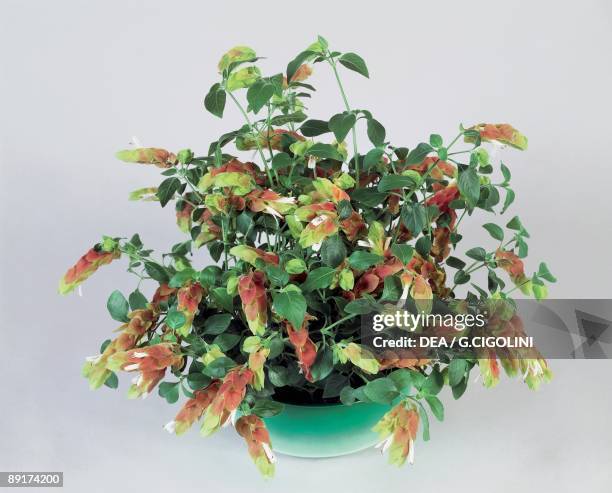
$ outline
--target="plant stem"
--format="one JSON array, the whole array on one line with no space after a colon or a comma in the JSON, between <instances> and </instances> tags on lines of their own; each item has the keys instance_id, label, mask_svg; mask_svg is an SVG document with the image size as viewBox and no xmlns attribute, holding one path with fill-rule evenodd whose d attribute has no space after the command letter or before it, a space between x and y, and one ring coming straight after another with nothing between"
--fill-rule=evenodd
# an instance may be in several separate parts
<instances>
[{"instance_id":1,"label":"plant stem","mask_svg":"<svg viewBox=\"0 0 612 493\"><path fill-rule=\"evenodd\" d=\"M327 58L328 62L332 68L335 77L342 97L345 105L346 111L350 113L351 109L345 92L334 60L329 54ZM354 124L351 130L353 144L354 160L355 166L356 184L356 188L359 188L360 175L360 171L357 140L355 125Z\"/></svg>"},{"instance_id":2,"label":"plant stem","mask_svg":"<svg viewBox=\"0 0 612 493\"><path fill-rule=\"evenodd\" d=\"M263 162L265 170L267 174L271 184L273 184L273 180L272 175L268 166L267 160L264 155L262 148L259 141L258 135L255 135L255 130L253 125L248 115L240 103L230 90L226 92L234 102L239 109L247 123L252 134L254 134L255 140L256 145L260 156ZM269 140L269 128L268 131L268 135L266 136Z\"/></svg>"},{"instance_id":3,"label":"plant stem","mask_svg":"<svg viewBox=\"0 0 612 493\"><path fill-rule=\"evenodd\" d=\"M322 328L321 331L322 332L326 331L344 322L357 316L357 314L351 314L333 323Z\"/></svg>"}]
</instances>

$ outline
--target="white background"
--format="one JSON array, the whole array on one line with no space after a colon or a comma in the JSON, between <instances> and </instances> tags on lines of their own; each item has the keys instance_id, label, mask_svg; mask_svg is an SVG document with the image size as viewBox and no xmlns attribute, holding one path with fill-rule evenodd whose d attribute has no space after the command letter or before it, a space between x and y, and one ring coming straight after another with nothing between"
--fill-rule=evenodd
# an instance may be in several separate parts
<instances>
[{"instance_id":1,"label":"white background","mask_svg":"<svg viewBox=\"0 0 612 493\"><path fill-rule=\"evenodd\" d=\"M518 381L506 381L491 391L475 382L459 402L444 394L447 421L433 424L431 442L417 441L416 465L397 470L372 451L338 459L311 461L280 457L275 480L264 484L232 429L205 440L195 432L177 439L161 429L177 410L156 397L137 402L125 400L126 381L118 391L89 392L79 373L84 356L94 354L116 325L106 314L105 299L115 287L129 292L134 286L121 263L104 268L84 286L84 296L57 297L57 279L103 234L126 236L138 231L147 245L163 250L181 238L170 209L161 211L155 204L127 202L128 191L158 183L157 169L119 163L112 156L136 135L144 145L205 152L217 135L242 125L239 114L228 105L223 122L204 111L201 100L216 77L216 64L221 54L236 44L249 44L263 57L262 68L269 74L284 70L288 61L322 33L337 50L358 52L368 63L371 79L344 70L343 75L352 106L371 110L395 144L413 146L435 132L452 139L459 123L510 122L530 138L528 152L505 151L502 158L512 170L517 199L514 209L531 233L529 270L545 259L560 281L550 291L551 297L610 298L611 172L609 155L612 72L612 3L604 1L322 2L291 2L25 1L1 0L0 5L0 103L1 215L0 470L63 470L66 491L296 491L492 491L610 491L611 390L609 361L553 361L554 382L534 394ZM309 105L312 117L325 119L344 108L327 67L316 66L312 82L320 89ZM464 220L467 247L486 244L487 236L477 221ZM203 266L208 259L202 252L195 261Z\"/></svg>"}]
</instances>

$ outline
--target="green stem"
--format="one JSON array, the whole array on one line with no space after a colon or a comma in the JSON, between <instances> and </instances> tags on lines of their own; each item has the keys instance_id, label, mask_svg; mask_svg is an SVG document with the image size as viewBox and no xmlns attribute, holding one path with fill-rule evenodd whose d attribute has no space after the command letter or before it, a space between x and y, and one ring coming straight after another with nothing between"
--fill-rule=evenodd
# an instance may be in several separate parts
<instances>
[{"instance_id":1,"label":"green stem","mask_svg":"<svg viewBox=\"0 0 612 493\"><path fill-rule=\"evenodd\" d=\"M335 77L342 97L345 105L346 111L350 113L351 109L339 75L335 62L328 52L328 62L332 68ZM355 125L354 124L351 130L353 144L354 160L355 166L356 184L356 188L359 188L360 175L360 171L357 140Z\"/></svg>"},{"instance_id":2,"label":"green stem","mask_svg":"<svg viewBox=\"0 0 612 493\"><path fill-rule=\"evenodd\" d=\"M263 150L259 142L259 136L255 134L255 130L253 125L248 115L240 103L230 90L226 92L234 102L239 109L248 125L251 132L254 136L256 145L260 156L263 162L265 170L267 174L271 184L273 184L273 180L272 175L268 166L267 160L264 155ZM269 130L268 132L267 138L269 138Z\"/></svg>"},{"instance_id":3,"label":"green stem","mask_svg":"<svg viewBox=\"0 0 612 493\"><path fill-rule=\"evenodd\" d=\"M329 331L328 330L344 322L357 316L357 314L351 314L333 323L322 328L321 332Z\"/></svg>"}]
</instances>

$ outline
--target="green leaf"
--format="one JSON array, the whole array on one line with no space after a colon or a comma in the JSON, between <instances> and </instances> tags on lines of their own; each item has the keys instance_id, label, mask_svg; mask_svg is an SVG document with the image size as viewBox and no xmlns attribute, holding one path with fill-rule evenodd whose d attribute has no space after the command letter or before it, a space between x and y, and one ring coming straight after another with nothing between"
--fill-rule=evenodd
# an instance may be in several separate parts
<instances>
[{"instance_id":1,"label":"green leaf","mask_svg":"<svg viewBox=\"0 0 612 493\"><path fill-rule=\"evenodd\" d=\"M292 290L285 290L273 294L273 308L280 316L288 320L294 328L299 330L302 326L302 325L306 312L307 303L303 296L300 292Z\"/></svg>"},{"instance_id":2,"label":"green leaf","mask_svg":"<svg viewBox=\"0 0 612 493\"><path fill-rule=\"evenodd\" d=\"M503 241L504 237L503 229L499 226L493 223L487 223L482 226L489 232L489 233L493 238L499 241Z\"/></svg>"},{"instance_id":3,"label":"green leaf","mask_svg":"<svg viewBox=\"0 0 612 493\"><path fill-rule=\"evenodd\" d=\"M428 258L432 245L431 239L427 236L422 236L416 241L415 248L418 253L425 258Z\"/></svg>"},{"instance_id":4,"label":"green leaf","mask_svg":"<svg viewBox=\"0 0 612 493\"><path fill-rule=\"evenodd\" d=\"M191 281L195 273L194 269L188 268L174 274L169 282L169 287L175 288L179 288L183 286L187 281Z\"/></svg>"},{"instance_id":5,"label":"green leaf","mask_svg":"<svg viewBox=\"0 0 612 493\"><path fill-rule=\"evenodd\" d=\"M144 295L137 289L130 294L128 299L131 310L145 309L148 305L148 301Z\"/></svg>"},{"instance_id":6,"label":"green leaf","mask_svg":"<svg viewBox=\"0 0 612 493\"><path fill-rule=\"evenodd\" d=\"M425 143L419 143L416 148L411 151L408 155L406 159L406 165L420 164L427 156L433 149L429 144Z\"/></svg>"},{"instance_id":7,"label":"green leaf","mask_svg":"<svg viewBox=\"0 0 612 493\"><path fill-rule=\"evenodd\" d=\"M171 309L168 313L165 322L171 329L176 330L182 327L186 322L186 318L184 314L180 312L175 309Z\"/></svg>"},{"instance_id":8,"label":"green leaf","mask_svg":"<svg viewBox=\"0 0 612 493\"><path fill-rule=\"evenodd\" d=\"M312 291L316 289L323 289L329 287L333 279L336 272L335 268L327 267L320 267L310 272L305 282L301 286L302 292L308 292Z\"/></svg>"},{"instance_id":9,"label":"green leaf","mask_svg":"<svg viewBox=\"0 0 612 493\"><path fill-rule=\"evenodd\" d=\"M174 196L180 187L181 183L179 179L175 177L171 177L162 181L158 188L156 194L159 200L161 206L164 207Z\"/></svg>"},{"instance_id":10,"label":"green leaf","mask_svg":"<svg viewBox=\"0 0 612 493\"><path fill-rule=\"evenodd\" d=\"M422 436L424 441L429 441L430 437L429 424L429 418L425 409L423 405L419 402L418 410L421 420L422 430Z\"/></svg>"},{"instance_id":11,"label":"green leaf","mask_svg":"<svg viewBox=\"0 0 612 493\"><path fill-rule=\"evenodd\" d=\"M486 191L486 197L482 206L486 210L492 210L493 207L499 203L500 198L499 193L496 187L492 185L488 185L484 188Z\"/></svg>"},{"instance_id":12,"label":"green leaf","mask_svg":"<svg viewBox=\"0 0 612 493\"><path fill-rule=\"evenodd\" d=\"M223 333L229 326L232 319L233 318L231 314L216 314L207 318L204 323L204 334L217 335Z\"/></svg>"},{"instance_id":13,"label":"green leaf","mask_svg":"<svg viewBox=\"0 0 612 493\"><path fill-rule=\"evenodd\" d=\"M452 392L453 396L455 399L459 399L463 394L467 388L468 382L468 378L466 375L459 383L452 387Z\"/></svg>"},{"instance_id":14,"label":"green leaf","mask_svg":"<svg viewBox=\"0 0 612 493\"><path fill-rule=\"evenodd\" d=\"M515 197L515 193L512 189L508 188L506 188L506 194L504 204L501 213L502 215L514 201Z\"/></svg>"},{"instance_id":15,"label":"green leaf","mask_svg":"<svg viewBox=\"0 0 612 493\"><path fill-rule=\"evenodd\" d=\"M268 357L269 360L273 359L279 356L284 350L284 342L280 334L276 334L276 336L273 335L268 341L268 346L270 350Z\"/></svg>"},{"instance_id":16,"label":"green leaf","mask_svg":"<svg viewBox=\"0 0 612 493\"><path fill-rule=\"evenodd\" d=\"M207 110L214 115L220 118L222 118L226 102L226 94L224 90L219 83L215 83L210 89L204 100L204 105Z\"/></svg>"},{"instance_id":17,"label":"green leaf","mask_svg":"<svg viewBox=\"0 0 612 493\"><path fill-rule=\"evenodd\" d=\"M369 78L369 73L365 61L358 55L354 53L349 52L342 55L338 60L341 64L347 68L356 72L368 78Z\"/></svg>"},{"instance_id":18,"label":"green leaf","mask_svg":"<svg viewBox=\"0 0 612 493\"><path fill-rule=\"evenodd\" d=\"M272 160L272 168L276 170L286 168L290 166L293 162L292 158L287 153L281 152L276 154Z\"/></svg>"},{"instance_id":19,"label":"green leaf","mask_svg":"<svg viewBox=\"0 0 612 493\"><path fill-rule=\"evenodd\" d=\"M466 263L459 259L455 257L449 256L446 260L446 264L451 267L457 269L463 269L466 265Z\"/></svg>"},{"instance_id":20,"label":"green leaf","mask_svg":"<svg viewBox=\"0 0 612 493\"><path fill-rule=\"evenodd\" d=\"M297 111L291 114L283 115L279 115L271 119L271 124L277 126L281 126L290 123L300 123L306 119L306 115L301 111Z\"/></svg>"},{"instance_id":21,"label":"green leaf","mask_svg":"<svg viewBox=\"0 0 612 493\"><path fill-rule=\"evenodd\" d=\"M443 144L443 140L441 136L437 134L431 134L429 140L430 145L435 148L441 147Z\"/></svg>"},{"instance_id":22,"label":"green leaf","mask_svg":"<svg viewBox=\"0 0 612 493\"><path fill-rule=\"evenodd\" d=\"M366 170L376 165L380 162L385 150L381 148L375 148L368 151L363 160L363 165Z\"/></svg>"},{"instance_id":23,"label":"green leaf","mask_svg":"<svg viewBox=\"0 0 612 493\"><path fill-rule=\"evenodd\" d=\"M118 384L119 384L117 375L113 372L111 372L108 376L104 383L104 385L112 389L114 389L118 388Z\"/></svg>"},{"instance_id":24,"label":"green leaf","mask_svg":"<svg viewBox=\"0 0 612 493\"><path fill-rule=\"evenodd\" d=\"M236 217L236 230L246 236L251 232L254 227L254 222L252 218L248 213L244 211Z\"/></svg>"},{"instance_id":25,"label":"green leaf","mask_svg":"<svg viewBox=\"0 0 612 493\"><path fill-rule=\"evenodd\" d=\"M444 421L444 408L442 403L437 397L433 396L426 396L425 399L429 405L431 409L433 415L440 421Z\"/></svg>"},{"instance_id":26,"label":"green leaf","mask_svg":"<svg viewBox=\"0 0 612 493\"><path fill-rule=\"evenodd\" d=\"M342 200L340 201L339 201L336 207L338 212L339 219L344 220L344 219L348 219L352 215L353 211L353 209L351 205L350 200Z\"/></svg>"},{"instance_id":27,"label":"green leaf","mask_svg":"<svg viewBox=\"0 0 612 493\"><path fill-rule=\"evenodd\" d=\"M548 281L548 282L555 283L557 280L555 276L551 273L546 263L542 262L539 266L537 273L537 276Z\"/></svg>"},{"instance_id":28,"label":"green leaf","mask_svg":"<svg viewBox=\"0 0 612 493\"><path fill-rule=\"evenodd\" d=\"M111 339L106 339L101 345L99 352L101 353L105 353L104 352L110 343L112 342Z\"/></svg>"},{"instance_id":29,"label":"green leaf","mask_svg":"<svg viewBox=\"0 0 612 493\"><path fill-rule=\"evenodd\" d=\"M388 276L384 278L384 283L383 292L380 299L381 302L386 301L390 302L394 302L398 301L402 293L401 285L399 280L394 276Z\"/></svg>"},{"instance_id":30,"label":"green leaf","mask_svg":"<svg viewBox=\"0 0 612 493\"><path fill-rule=\"evenodd\" d=\"M449 386L453 387L460 383L464 377L467 370L467 362L463 359L457 358L452 360L448 366L448 372Z\"/></svg>"},{"instance_id":31,"label":"green leaf","mask_svg":"<svg viewBox=\"0 0 612 493\"><path fill-rule=\"evenodd\" d=\"M384 261L384 257L370 252L362 251L355 251L349 256L348 261L351 266L352 267L358 270L365 270L370 267Z\"/></svg>"},{"instance_id":32,"label":"green leaf","mask_svg":"<svg viewBox=\"0 0 612 493\"><path fill-rule=\"evenodd\" d=\"M390 378L383 377L371 381L367 383L364 389L365 395L372 401L381 404L391 404L394 399L400 395L393 380Z\"/></svg>"},{"instance_id":33,"label":"green leaf","mask_svg":"<svg viewBox=\"0 0 612 493\"><path fill-rule=\"evenodd\" d=\"M471 168L459 173L458 186L461 195L471 207L475 206L480 196L480 181L477 173L474 169Z\"/></svg>"},{"instance_id":34,"label":"green leaf","mask_svg":"<svg viewBox=\"0 0 612 493\"><path fill-rule=\"evenodd\" d=\"M356 399L354 391L354 389L349 386L345 386L341 391L339 396L341 403L347 406L349 406L355 403Z\"/></svg>"},{"instance_id":35,"label":"green leaf","mask_svg":"<svg viewBox=\"0 0 612 493\"><path fill-rule=\"evenodd\" d=\"M464 284L470 281L471 276L468 274L463 270L460 270L455 273L454 278L454 283L458 285Z\"/></svg>"},{"instance_id":36,"label":"green leaf","mask_svg":"<svg viewBox=\"0 0 612 493\"><path fill-rule=\"evenodd\" d=\"M477 247L470 249L464 254L467 256L475 260L480 261L484 261L486 258L486 251L481 247Z\"/></svg>"},{"instance_id":37,"label":"green leaf","mask_svg":"<svg viewBox=\"0 0 612 493\"><path fill-rule=\"evenodd\" d=\"M189 386L193 391L198 390L206 387L211 383L211 378L206 375L198 372L194 372L187 375L186 379Z\"/></svg>"},{"instance_id":38,"label":"green leaf","mask_svg":"<svg viewBox=\"0 0 612 493\"><path fill-rule=\"evenodd\" d=\"M386 135L386 131L383 125L379 122L373 118L367 118L367 134L369 139L373 145L379 147L383 145L385 140Z\"/></svg>"},{"instance_id":39,"label":"green leaf","mask_svg":"<svg viewBox=\"0 0 612 493\"><path fill-rule=\"evenodd\" d=\"M328 376L333 369L333 353L326 345L322 350L318 351L315 361L311 368L311 372L314 382L322 380Z\"/></svg>"},{"instance_id":40,"label":"green leaf","mask_svg":"<svg viewBox=\"0 0 612 493\"><path fill-rule=\"evenodd\" d=\"M240 334L237 334L225 332L218 335L213 339L213 344L215 344L219 347L221 351L228 351L238 344L242 338Z\"/></svg>"},{"instance_id":41,"label":"green leaf","mask_svg":"<svg viewBox=\"0 0 612 493\"><path fill-rule=\"evenodd\" d=\"M214 360L201 370L204 374L212 378L222 378L226 375L228 370L235 367L236 363L231 359L227 357L221 357Z\"/></svg>"},{"instance_id":42,"label":"green leaf","mask_svg":"<svg viewBox=\"0 0 612 493\"><path fill-rule=\"evenodd\" d=\"M387 377L393 381L397 390L406 395L408 394L412 385L412 379L410 371L403 369L398 369L391 372Z\"/></svg>"},{"instance_id":43,"label":"green leaf","mask_svg":"<svg viewBox=\"0 0 612 493\"><path fill-rule=\"evenodd\" d=\"M415 188L417 185L412 177L408 176L390 174L382 177L377 187L379 192L385 192L398 189L407 188Z\"/></svg>"},{"instance_id":44,"label":"green leaf","mask_svg":"<svg viewBox=\"0 0 612 493\"><path fill-rule=\"evenodd\" d=\"M413 236L417 236L422 231L425 226L427 219L425 208L416 203L409 202L404 205L401 214L401 219L404 225L409 229Z\"/></svg>"},{"instance_id":45,"label":"green leaf","mask_svg":"<svg viewBox=\"0 0 612 493\"><path fill-rule=\"evenodd\" d=\"M170 382L163 382L159 385L159 389L158 391L160 396L166 399L166 401L170 404L177 402L179 397L179 382L172 383Z\"/></svg>"},{"instance_id":46,"label":"green leaf","mask_svg":"<svg viewBox=\"0 0 612 493\"><path fill-rule=\"evenodd\" d=\"M324 159L331 159L339 161L343 161L342 157L335 147L329 144L316 143L306 151L306 154Z\"/></svg>"},{"instance_id":47,"label":"green leaf","mask_svg":"<svg viewBox=\"0 0 612 493\"><path fill-rule=\"evenodd\" d=\"M157 281L162 284L169 282L169 276L165 268L158 264L154 262L149 261L145 261L144 265L146 273L153 279Z\"/></svg>"},{"instance_id":48,"label":"green leaf","mask_svg":"<svg viewBox=\"0 0 612 493\"><path fill-rule=\"evenodd\" d=\"M122 322L129 322L128 314L129 310L129 305L123 294L120 291L116 290L112 292L107 301L107 309L113 319Z\"/></svg>"},{"instance_id":49,"label":"green leaf","mask_svg":"<svg viewBox=\"0 0 612 493\"><path fill-rule=\"evenodd\" d=\"M265 268L266 277L270 280L271 283L277 286L282 287L286 285L289 281L289 273L285 270L278 266L274 265L267 265Z\"/></svg>"},{"instance_id":50,"label":"green leaf","mask_svg":"<svg viewBox=\"0 0 612 493\"><path fill-rule=\"evenodd\" d=\"M265 106L272 97L275 91L275 85L266 79L259 79L247 89L247 100L253 112L258 113L264 105Z\"/></svg>"},{"instance_id":51,"label":"green leaf","mask_svg":"<svg viewBox=\"0 0 612 493\"><path fill-rule=\"evenodd\" d=\"M338 397L341 391L346 385L348 382L348 377L342 374L337 373L329 375L327 379L326 377L324 388L323 395L323 399L329 398Z\"/></svg>"},{"instance_id":52,"label":"green leaf","mask_svg":"<svg viewBox=\"0 0 612 493\"><path fill-rule=\"evenodd\" d=\"M357 188L350 193L351 199L357 202L366 207L375 207L384 201L387 197L387 193L379 192L373 188Z\"/></svg>"},{"instance_id":53,"label":"green leaf","mask_svg":"<svg viewBox=\"0 0 612 493\"><path fill-rule=\"evenodd\" d=\"M391 251L395 257L397 257L403 264L407 264L412 258L414 254L414 249L411 245L403 244L393 244L391 247Z\"/></svg>"},{"instance_id":54,"label":"green leaf","mask_svg":"<svg viewBox=\"0 0 612 493\"><path fill-rule=\"evenodd\" d=\"M330 132L331 130L327 121L311 119L304 122L299 129L303 136L308 137L313 137L321 135Z\"/></svg>"},{"instance_id":55,"label":"green leaf","mask_svg":"<svg viewBox=\"0 0 612 493\"><path fill-rule=\"evenodd\" d=\"M381 308L381 305L372 299L373 298L364 297L359 299L352 301L346 304L344 308L344 311L349 314L357 314L361 315L365 314L370 313Z\"/></svg>"},{"instance_id":56,"label":"green leaf","mask_svg":"<svg viewBox=\"0 0 612 493\"><path fill-rule=\"evenodd\" d=\"M269 366L267 374L268 378L272 384L276 387L282 387L287 385L287 368L280 366Z\"/></svg>"},{"instance_id":57,"label":"green leaf","mask_svg":"<svg viewBox=\"0 0 612 493\"><path fill-rule=\"evenodd\" d=\"M501 163L501 168L502 174L504 178L504 183L508 183L510 181L511 177L511 173L508 167Z\"/></svg>"},{"instance_id":58,"label":"green leaf","mask_svg":"<svg viewBox=\"0 0 612 493\"><path fill-rule=\"evenodd\" d=\"M444 379L441 373L434 369L425 379L420 389L422 393L426 394L431 396L436 395L440 392L444 384Z\"/></svg>"},{"instance_id":59,"label":"green leaf","mask_svg":"<svg viewBox=\"0 0 612 493\"><path fill-rule=\"evenodd\" d=\"M212 290L211 293L213 299L216 305L226 311L231 312L233 311L233 297L227 293L226 287L217 287Z\"/></svg>"},{"instance_id":60,"label":"green leaf","mask_svg":"<svg viewBox=\"0 0 612 493\"><path fill-rule=\"evenodd\" d=\"M322 243L320 253L322 262L330 267L336 268L343 262L346 257L347 252L346 247L341 237L336 234L325 239Z\"/></svg>"},{"instance_id":61,"label":"green leaf","mask_svg":"<svg viewBox=\"0 0 612 493\"><path fill-rule=\"evenodd\" d=\"M335 115L329 120L329 128L334 134L336 138L337 142L343 142L350 131L356 123L356 116L352 113L343 112Z\"/></svg>"},{"instance_id":62,"label":"green leaf","mask_svg":"<svg viewBox=\"0 0 612 493\"><path fill-rule=\"evenodd\" d=\"M265 418L271 417L276 415L280 413L283 408L283 404L273 400L269 399L258 399L255 403L251 410L252 413L260 417Z\"/></svg>"},{"instance_id":63,"label":"green leaf","mask_svg":"<svg viewBox=\"0 0 612 493\"><path fill-rule=\"evenodd\" d=\"M514 216L506 225L507 228L513 230L520 231L523 227L519 217L518 216Z\"/></svg>"},{"instance_id":64,"label":"green leaf","mask_svg":"<svg viewBox=\"0 0 612 493\"><path fill-rule=\"evenodd\" d=\"M212 287L222 280L221 279L223 272L219 266L211 265L206 267L199 273L197 277L202 285L208 287Z\"/></svg>"}]
</instances>

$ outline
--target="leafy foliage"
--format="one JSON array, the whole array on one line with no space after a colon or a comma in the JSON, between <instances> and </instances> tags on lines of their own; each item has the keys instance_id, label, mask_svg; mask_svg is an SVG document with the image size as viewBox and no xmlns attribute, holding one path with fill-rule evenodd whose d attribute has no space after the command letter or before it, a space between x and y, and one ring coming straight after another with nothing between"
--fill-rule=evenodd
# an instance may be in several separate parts
<instances>
[{"instance_id":1,"label":"leafy foliage","mask_svg":"<svg viewBox=\"0 0 612 493\"><path fill-rule=\"evenodd\" d=\"M140 371L140 377L130 390L130 396L148 395L154 388L171 404L183 394L189 399L168 429L180 434L202 417L202 434L213 433L237 410L245 419L237 426L262 474L273 471L266 428L260 419L282 411L282 401L397 404L376 428L386 439L395 440L393 430L403 426L411 445L392 444L391 462L402 463L411 449L420 422L425 440L429 438L428 410L440 421L445 412L438 393L447 384L456 399L465 392L470 372L475 366L494 383L495 368L474 360L437 361L374 356L361 342L357 317L405 295L442 298L507 298L516 289L541 299L546 293L545 283L557 280L544 262L531 277L523 272L529 234L517 216L504 227L492 221L482 225L497 243L490 247L468 244L465 250L458 228L463 218L478 210L501 215L515 200L507 165L491 163L483 143L494 141L524 150L528 140L508 124L480 124L460 130L452 140L436 134L410 148L387 143L385 127L368 111L350 106L339 72L344 68L369 78L366 62L357 54L332 51L321 37L287 65L286 74L262 75L256 65L257 56L251 48L239 46L226 53L219 63L220 80L214 83L204 99L204 108L220 119L233 103L245 119L245 125L222 135L201 155L185 149L175 154L157 147L119 152L122 160L161 167L162 181L152 194L162 207L174 202L178 227L187 237L156 260L137 235L128 240L107 237L85 254L60 282L60 292L68 293L101 266L121 256L128 260L128 269L139 281L128 300L115 290L106 303L112 318L123 323L118 337L105 345L98 360L88 362L84 371L92 387L117 387L116 370ZM307 119L305 102L315 89L305 82L313 72L312 65L329 65L337 80L345 111L319 119ZM195 262L205 247L215 263L206 267ZM475 284L473 273L485 268L487 286ZM141 291L143 281L157 286L150 300ZM358 142L356 127L365 124L368 142ZM510 277L509 288L498 274ZM169 371L175 379L161 382ZM255 151L257 163L246 161ZM500 184L490 177L499 171ZM134 192L133 199L151 195ZM500 206L500 188L506 198Z\"/></svg>"}]
</instances>

